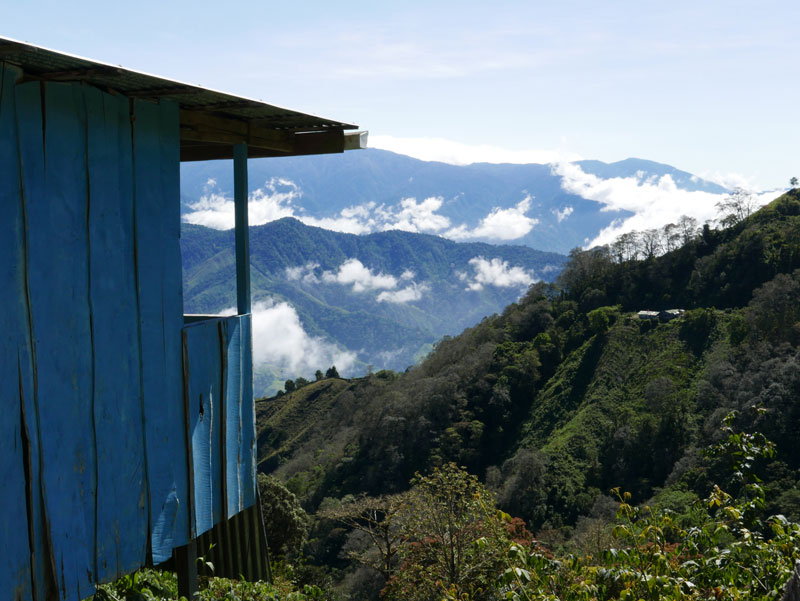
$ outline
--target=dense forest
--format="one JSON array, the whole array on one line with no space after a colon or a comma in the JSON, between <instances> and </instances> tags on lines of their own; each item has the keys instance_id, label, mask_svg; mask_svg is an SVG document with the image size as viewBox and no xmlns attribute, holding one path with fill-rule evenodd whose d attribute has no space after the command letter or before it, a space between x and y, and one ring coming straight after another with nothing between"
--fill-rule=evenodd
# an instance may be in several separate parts
<instances>
[{"instance_id":1,"label":"dense forest","mask_svg":"<svg viewBox=\"0 0 800 601\"><path fill-rule=\"evenodd\" d=\"M775 444L776 454L763 468L764 518L773 513L800 520L800 455L793 439L800 423L800 354L800 195L794 190L750 216L729 219L724 229L690 227L668 253L623 253L618 246L574 252L557 284L535 284L521 300L455 338L444 338L425 361L403 373L381 371L356 381L322 377L287 394L258 402L260 469L282 480L313 519L304 552L305 571L347 584L353 595L359 569L364 598L373 598L394 572L369 573L352 562L353 545L365 544L351 524L322 516L342 502L406 494L412 481L452 463L477 476L502 511L522 520L537 542L553 553L585 553L591 537L608 535L619 504L611 490L625 491L635 505L648 502L683 514L729 477L724 462L711 460L704 450L720 442L723 417L739 411L730 427L743 432L759 432ZM682 317L666 322L638 319L638 310L686 309Z\"/></svg>"},{"instance_id":2,"label":"dense forest","mask_svg":"<svg viewBox=\"0 0 800 601\"><path fill-rule=\"evenodd\" d=\"M752 215L733 215L722 229L689 225L672 246L648 253L644 234L604 248L573 252L557 283L533 285L523 298L456 337L441 340L425 361L401 373L384 370L353 380L341 379L332 366L321 366L314 381L288 381L281 394L257 401L259 480L277 580L293 591L258 598L293 598L418 600L463 599L778 599L800 553L800 451L795 440L800 421L800 192L795 189ZM639 310L684 309L679 318L640 319Z\"/></svg>"}]
</instances>

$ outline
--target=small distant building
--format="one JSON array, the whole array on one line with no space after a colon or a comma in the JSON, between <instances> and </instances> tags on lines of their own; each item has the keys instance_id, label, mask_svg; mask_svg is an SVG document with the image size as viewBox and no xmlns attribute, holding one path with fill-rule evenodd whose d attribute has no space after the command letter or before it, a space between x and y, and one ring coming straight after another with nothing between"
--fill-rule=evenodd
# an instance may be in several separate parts
<instances>
[{"instance_id":1,"label":"small distant building","mask_svg":"<svg viewBox=\"0 0 800 601\"><path fill-rule=\"evenodd\" d=\"M221 562L214 558L216 574L259 576L265 565L257 533L256 440L253 396L247 201L247 158L333 153L366 146L366 132L351 132L356 126L72 56L0 37L0 366L0 482L0 545L0 598L4 601L77 601L95 592L95 585L170 558L191 571L197 537L220 528L228 547ZM180 240L180 162L233 158L236 231L237 314L229 317L183 315Z\"/></svg>"},{"instance_id":2,"label":"small distant building","mask_svg":"<svg viewBox=\"0 0 800 601\"><path fill-rule=\"evenodd\" d=\"M685 311L684 309L670 309L670 310L659 311L658 317L660 321L665 322L669 321L673 319L681 317Z\"/></svg>"},{"instance_id":3,"label":"small distant building","mask_svg":"<svg viewBox=\"0 0 800 601\"><path fill-rule=\"evenodd\" d=\"M638 318L642 320L658 320L662 322L666 322L679 317L686 311L683 309L669 309L671 310L653 311L647 310L639 311L637 314Z\"/></svg>"}]
</instances>

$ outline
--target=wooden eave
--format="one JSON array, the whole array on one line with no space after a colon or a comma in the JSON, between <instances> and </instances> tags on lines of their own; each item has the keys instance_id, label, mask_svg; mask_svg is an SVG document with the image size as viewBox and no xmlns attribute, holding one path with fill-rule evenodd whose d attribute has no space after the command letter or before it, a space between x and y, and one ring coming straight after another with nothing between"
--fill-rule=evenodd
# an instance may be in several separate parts
<instances>
[{"instance_id":1,"label":"wooden eave","mask_svg":"<svg viewBox=\"0 0 800 601\"><path fill-rule=\"evenodd\" d=\"M181 161L192 161L233 158L233 144L247 143L249 158L336 153L366 147L366 132L353 132L357 126L275 106L259 101L163 78L54 51L0 36L0 65L9 64L22 69L22 79L63 82L80 82L135 99L156 101L167 100L177 103L180 108L180 145Z\"/></svg>"}]
</instances>

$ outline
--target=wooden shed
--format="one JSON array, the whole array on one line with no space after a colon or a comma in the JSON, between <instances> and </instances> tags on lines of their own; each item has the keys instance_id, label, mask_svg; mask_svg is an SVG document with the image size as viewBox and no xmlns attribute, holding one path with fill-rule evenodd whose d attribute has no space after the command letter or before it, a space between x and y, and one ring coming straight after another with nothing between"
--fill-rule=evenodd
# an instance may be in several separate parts
<instances>
[{"instance_id":1,"label":"wooden shed","mask_svg":"<svg viewBox=\"0 0 800 601\"><path fill-rule=\"evenodd\" d=\"M333 121L0 38L0 389L3 413L0 422L0 540L4 546L0 566L0 599L19 601L80 600L94 592L94 586L147 565L160 563L213 527L254 508L256 501L255 423L253 401L247 210L247 158L340 152L365 146L366 136L349 124ZM234 158L238 315L225 317L183 316L180 241L180 161Z\"/></svg>"}]
</instances>

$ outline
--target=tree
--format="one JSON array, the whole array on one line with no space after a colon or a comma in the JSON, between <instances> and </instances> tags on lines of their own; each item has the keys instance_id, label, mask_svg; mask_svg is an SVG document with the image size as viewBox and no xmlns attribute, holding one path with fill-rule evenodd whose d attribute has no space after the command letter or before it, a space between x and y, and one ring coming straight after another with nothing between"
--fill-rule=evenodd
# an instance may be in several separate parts
<instances>
[{"instance_id":1,"label":"tree","mask_svg":"<svg viewBox=\"0 0 800 601\"><path fill-rule=\"evenodd\" d=\"M494 577L504 566L506 550L513 537L509 532L510 517L497 511L493 495L472 475L452 463L448 463L427 476L416 475L401 515L403 533L405 541L400 551L402 561L384 591L384 598L426 601L447 595L457 599L466 598L475 601L494 598ZM530 542L529 533L515 524L520 536Z\"/></svg>"},{"instance_id":2,"label":"tree","mask_svg":"<svg viewBox=\"0 0 800 601\"><path fill-rule=\"evenodd\" d=\"M340 377L335 365L333 365L326 371L325 376L327 378L340 378Z\"/></svg>"},{"instance_id":3,"label":"tree","mask_svg":"<svg viewBox=\"0 0 800 601\"><path fill-rule=\"evenodd\" d=\"M799 182L797 177L792 177L789 182L791 188L794 189L798 188Z\"/></svg>"},{"instance_id":4,"label":"tree","mask_svg":"<svg viewBox=\"0 0 800 601\"><path fill-rule=\"evenodd\" d=\"M721 217L720 223L725 227L735 225L751 215L757 206L756 200L752 193L740 187L736 187L732 193L716 204L716 206Z\"/></svg>"},{"instance_id":5,"label":"tree","mask_svg":"<svg viewBox=\"0 0 800 601\"><path fill-rule=\"evenodd\" d=\"M657 229L648 229L641 233L640 238L642 250L646 259L651 259L661 254L663 245L662 242L661 231Z\"/></svg>"},{"instance_id":6,"label":"tree","mask_svg":"<svg viewBox=\"0 0 800 601\"><path fill-rule=\"evenodd\" d=\"M286 393L289 393L295 390L296 390L296 385L294 381L290 379L287 379L284 385L284 390L285 388Z\"/></svg>"},{"instance_id":7,"label":"tree","mask_svg":"<svg viewBox=\"0 0 800 601\"><path fill-rule=\"evenodd\" d=\"M316 381L320 381L324 377L322 371L320 370L316 370L315 375L315 379Z\"/></svg>"},{"instance_id":8,"label":"tree","mask_svg":"<svg viewBox=\"0 0 800 601\"><path fill-rule=\"evenodd\" d=\"M399 522L401 513L406 496L402 493L394 495L385 495L378 497L371 497L364 495L353 498L335 507L318 512L319 517L336 520L354 531L365 534L369 542L369 547L365 549L352 549L346 552L349 558L377 571L388 581L396 565L396 560L402 538Z\"/></svg>"},{"instance_id":9,"label":"tree","mask_svg":"<svg viewBox=\"0 0 800 601\"><path fill-rule=\"evenodd\" d=\"M698 223L695 218L684 215L682 215L679 219L677 226L680 237L681 244L687 244L696 238L698 234Z\"/></svg>"},{"instance_id":10,"label":"tree","mask_svg":"<svg viewBox=\"0 0 800 601\"><path fill-rule=\"evenodd\" d=\"M297 553L300 549L308 534L309 526L309 519L295 495L284 486L277 478L259 473L257 480L261 502L261 508L270 549L278 556L284 556Z\"/></svg>"}]
</instances>

